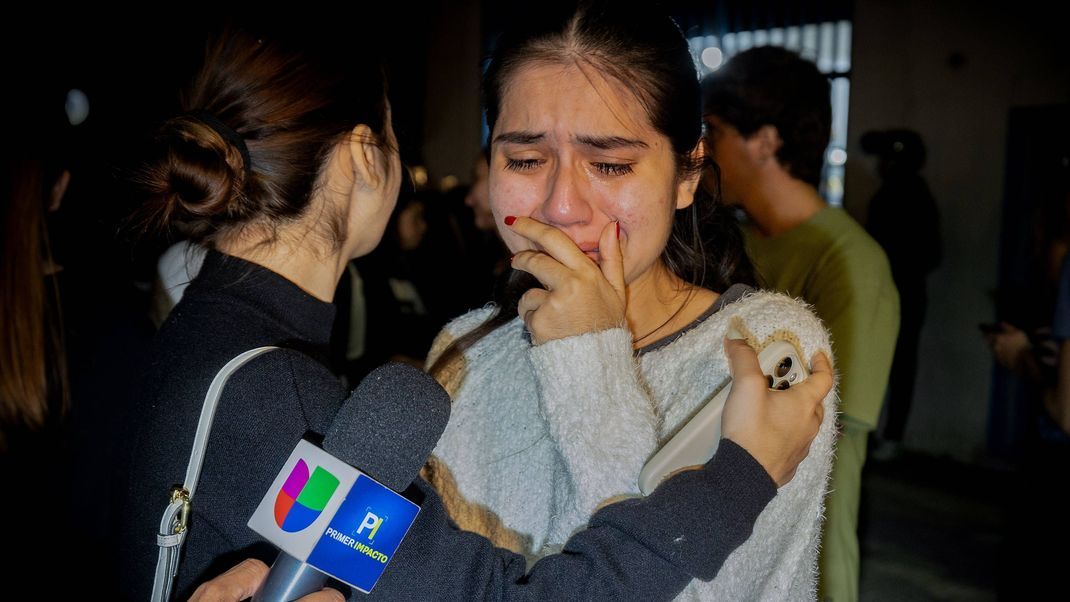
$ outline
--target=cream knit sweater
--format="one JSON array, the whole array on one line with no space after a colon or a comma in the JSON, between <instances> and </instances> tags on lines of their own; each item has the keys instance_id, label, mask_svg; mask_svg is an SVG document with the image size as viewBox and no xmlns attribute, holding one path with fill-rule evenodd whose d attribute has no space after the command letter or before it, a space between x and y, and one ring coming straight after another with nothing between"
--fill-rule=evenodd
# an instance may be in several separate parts
<instances>
[{"instance_id":1,"label":"cream knit sweater","mask_svg":"<svg viewBox=\"0 0 1070 602\"><path fill-rule=\"evenodd\" d=\"M804 303L776 293L756 292L722 308L669 344L634 357L630 333L622 328L586 334L531 346L519 318L498 329L471 348L444 379L454 401L450 422L434 453L427 472L452 517L462 528L483 534L496 543L535 559L558 550L572 533L583 526L598 506L619 496L639 495L637 481L642 465L699 408L729 381L722 341L729 326L736 325L757 349L774 339L790 340L808 358L821 349L831 358L828 332ZM783 487L757 520L752 537L730 556L713 582L693 582L679 598L686 600L814 600L817 556L825 490L833 452L837 398L834 390L825 400L824 423L791 483ZM491 315L489 307L468 313L449 324L432 352L431 362L449 340L473 329Z\"/></svg>"}]
</instances>

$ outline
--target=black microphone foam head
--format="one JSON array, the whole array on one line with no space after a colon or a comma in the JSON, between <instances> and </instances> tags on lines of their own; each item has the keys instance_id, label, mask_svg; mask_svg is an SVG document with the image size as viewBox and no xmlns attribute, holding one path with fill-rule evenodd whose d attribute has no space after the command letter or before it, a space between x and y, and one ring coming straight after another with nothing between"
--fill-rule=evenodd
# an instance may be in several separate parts
<instances>
[{"instance_id":1,"label":"black microphone foam head","mask_svg":"<svg viewBox=\"0 0 1070 602\"><path fill-rule=\"evenodd\" d=\"M337 458L360 470L395 491L402 491L414 480L443 433L450 415L450 398L444 389L428 374L410 365L394 363L379 367L365 377L342 406L324 439L323 449Z\"/></svg>"}]
</instances>

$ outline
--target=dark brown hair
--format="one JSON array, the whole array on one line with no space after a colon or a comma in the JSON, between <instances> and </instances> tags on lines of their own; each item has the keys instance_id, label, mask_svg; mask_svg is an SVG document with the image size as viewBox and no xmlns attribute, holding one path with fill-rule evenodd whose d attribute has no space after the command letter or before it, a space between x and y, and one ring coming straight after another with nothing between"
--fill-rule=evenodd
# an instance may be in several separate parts
<instances>
[{"instance_id":1,"label":"dark brown hair","mask_svg":"<svg viewBox=\"0 0 1070 602\"><path fill-rule=\"evenodd\" d=\"M371 143L386 146L387 108L383 73L380 65L353 59L351 55L307 39L296 43L231 28L209 45L203 65L182 97L182 107L186 112L167 121L157 132L153 151L134 176L150 197L135 218L145 230L178 226L192 240L209 246L231 233L253 223L276 232L276 227L302 214L316 189L320 170L334 147L362 123L378 135ZM246 146L251 165L246 165L240 148L197 114L205 111L235 133ZM344 224L335 216L325 216L323 234L336 248L344 237Z\"/></svg>"},{"instance_id":2,"label":"dark brown hair","mask_svg":"<svg viewBox=\"0 0 1070 602\"><path fill-rule=\"evenodd\" d=\"M715 116L733 126L746 138L765 125L775 126L782 142L776 154L778 160L794 178L818 188L831 129L830 81L812 62L787 49L771 46L750 49L737 55L724 66L708 76L702 82L705 114Z\"/></svg>"},{"instance_id":3,"label":"dark brown hair","mask_svg":"<svg viewBox=\"0 0 1070 602\"><path fill-rule=\"evenodd\" d=\"M68 403L68 380L58 293L54 279L47 278L45 269L52 261L45 220L45 212L57 174L39 157L5 158L0 179L0 248L6 267L0 271L0 451L5 447L4 426L16 426L37 429L44 425L50 410L64 411Z\"/></svg>"},{"instance_id":4,"label":"dark brown hair","mask_svg":"<svg viewBox=\"0 0 1070 602\"><path fill-rule=\"evenodd\" d=\"M483 79L483 97L489 128L493 132L510 78L522 67L535 63L565 64L584 61L634 94L655 130L669 138L681 180L702 170L716 170L716 166L709 158L697 162L691 154L701 139L702 123L700 89L694 62L683 34L668 16L640 4L595 0L547 7L541 3L538 10L517 19L515 27L500 35ZM721 292L734 283L755 284L754 271L745 253L742 235L732 212L721 203L718 190L701 189L691 206L675 213L671 235L661 257L668 269L686 282ZM519 296L538 283L528 273L512 271L496 293L497 312L491 319L451 345L434 364L431 371L435 375L459 357L461 353L490 332L515 318ZM699 179L717 182L717 177Z\"/></svg>"}]
</instances>

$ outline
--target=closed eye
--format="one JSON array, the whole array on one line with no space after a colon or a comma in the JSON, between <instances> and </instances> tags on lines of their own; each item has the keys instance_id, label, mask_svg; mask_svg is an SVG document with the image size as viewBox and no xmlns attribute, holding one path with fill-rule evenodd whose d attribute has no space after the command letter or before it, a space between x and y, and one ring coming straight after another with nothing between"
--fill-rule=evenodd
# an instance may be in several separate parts
<instances>
[{"instance_id":1,"label":"closed eye","mask_svg":"<svg viewBox=\"0 0 1070 602\"><path fill-rule=\"evenodd\" d=\"M543 163L543 161L539 159L506 159L506 169L518 172L527 171L534 169Z\"/></svg>"},{"instance_id":2,"label":"closed eye","mask_svg":"<svg viewBox=\"0 0 1070 602\"><path fill-rule=\"evenodd\" d=\"M631 164L623 163L593 163L596 169L605 175L612 176L621 176L629 174L633 172Z\"/></svg>"}]
</instances>

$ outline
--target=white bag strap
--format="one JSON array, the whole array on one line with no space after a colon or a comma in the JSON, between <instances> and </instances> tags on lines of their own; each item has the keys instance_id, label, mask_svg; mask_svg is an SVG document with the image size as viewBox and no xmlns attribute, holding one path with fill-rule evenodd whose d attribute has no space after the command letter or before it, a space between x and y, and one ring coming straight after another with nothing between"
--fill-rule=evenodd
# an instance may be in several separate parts
<instances>
[{"instance_id":1,"label":"white bag strap","mask_svg":"<svg viewBox=\"0 0 1070 602\"><path fill-rule=\"evenodd\" d=\"M265 346L246 351L229 361L217 374L210 385L203 404L183 486L172 489L171 499L162 516L157 537L159 552L151 598L151 602L166 602L170 599L174 578L177 573L180 552L186 537L192 499L195 492L217 406L224 388L231 375L249 361L279 347Z\"/></svg>"}]
</instances>

